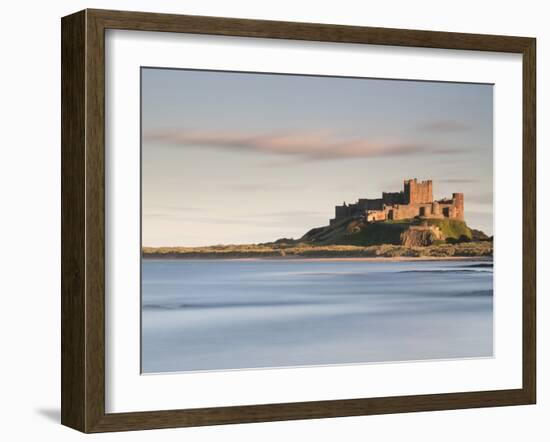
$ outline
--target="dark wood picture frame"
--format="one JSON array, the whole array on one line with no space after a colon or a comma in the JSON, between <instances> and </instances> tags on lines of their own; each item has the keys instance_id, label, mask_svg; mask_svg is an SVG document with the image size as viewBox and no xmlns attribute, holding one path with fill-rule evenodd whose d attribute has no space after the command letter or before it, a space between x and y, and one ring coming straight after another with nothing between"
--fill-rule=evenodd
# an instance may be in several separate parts
<instances>
[{"instance_id":1,"label":"dark wood picture frame","mask_svg":"<svg viewBox=\"0 0 550 442\"><path fill-rule=\"evenodd\" d=\"M536 42L534 38L347 26L102 10L85 10L62 18L62 335L62 395L61 423L84 432L98 432L316 418L527 404L535 404L536 396L536 146ZM105 29L153 31L365 44L502 52L522 54L523 74L523 322L522 352L523 384L519 389L288 403L110 414L105 412L105 169Z\"/></svg>"}]
</instances>

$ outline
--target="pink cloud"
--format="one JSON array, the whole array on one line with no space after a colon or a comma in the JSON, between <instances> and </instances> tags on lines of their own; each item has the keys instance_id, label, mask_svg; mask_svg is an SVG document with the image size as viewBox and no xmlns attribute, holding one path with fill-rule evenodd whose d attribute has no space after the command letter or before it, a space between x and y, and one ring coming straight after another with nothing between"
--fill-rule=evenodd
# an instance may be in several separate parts
<instances>
[{"instance_id":1,"label":"pink cloud","mask_svg":"<svg viewBox=\"0 0 550 442\"><path fill-rule=\"evenodd\" d=\"M257 134L235 131L174 130L164 130L160 131L150 131L144 134L144 140L176 145L184 145L207 146L215 148L227 148L301 157L311 159L361 158L419 154L450 153L456 153L457 150L442 149L430 146L395 140L380 140L355 137L345 137L325 130L302 132L286 132Z\"/></svg>"}]
</instances>

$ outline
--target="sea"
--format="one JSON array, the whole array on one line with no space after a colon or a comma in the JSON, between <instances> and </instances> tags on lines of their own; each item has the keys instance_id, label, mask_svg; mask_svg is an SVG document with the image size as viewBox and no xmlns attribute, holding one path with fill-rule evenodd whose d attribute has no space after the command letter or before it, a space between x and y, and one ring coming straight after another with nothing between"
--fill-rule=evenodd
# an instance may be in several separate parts
<instances>
[{"instance_id":1,"label":"sea","mask_svg":"<svg viewBox=\"0 0 550 442\"><path fill-rule=\"evenodd\" d=\"M491 261L380 261L305 259L144 259L142 263L141 320L141 373L155 373L293 367L493 357L493 265Z\"/></svg>"}]
</instances>

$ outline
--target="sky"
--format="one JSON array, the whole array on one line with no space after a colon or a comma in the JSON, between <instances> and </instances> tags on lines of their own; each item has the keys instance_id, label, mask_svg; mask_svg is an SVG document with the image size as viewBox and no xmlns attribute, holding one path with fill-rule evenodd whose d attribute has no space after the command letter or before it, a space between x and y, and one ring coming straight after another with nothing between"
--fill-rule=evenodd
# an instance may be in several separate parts
<instances>
[{"instance_id":1,"label":"sky","mask_svg":"<svg viewBox=\"0 0 550 442\"><path fill-rule=\"evenodd\" d=\"M469 226L493 235L493 85L478 84L235 72L142 68L142 245L147 246L191 246L269 242L281 238L298 238L312 228L326 225L334 215L334 206L362 198L378 198L383 191L400 191L407 178L432 179L434 198L450 197L453 192L463 192L465 196L465 217Z\"/></svg>"}]
</instances>

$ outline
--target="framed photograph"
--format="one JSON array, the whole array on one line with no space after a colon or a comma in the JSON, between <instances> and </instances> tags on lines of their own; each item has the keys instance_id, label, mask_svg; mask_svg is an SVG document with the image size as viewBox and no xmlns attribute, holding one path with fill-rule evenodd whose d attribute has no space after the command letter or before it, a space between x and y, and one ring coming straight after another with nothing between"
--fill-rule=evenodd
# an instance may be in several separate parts
<instances>
[{"instance_id":1,"label":"framed photograph","mask_svg":"<svg viewBox=\"0 0 550 442\"><path fill-rule=\"evenodd\" d=\"M98 10L87 10L62 18L62 423L84 433L530 404L536 399L535 300L536 265L535 46L534 38Z\"/></svg>"}]
</instances>

